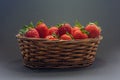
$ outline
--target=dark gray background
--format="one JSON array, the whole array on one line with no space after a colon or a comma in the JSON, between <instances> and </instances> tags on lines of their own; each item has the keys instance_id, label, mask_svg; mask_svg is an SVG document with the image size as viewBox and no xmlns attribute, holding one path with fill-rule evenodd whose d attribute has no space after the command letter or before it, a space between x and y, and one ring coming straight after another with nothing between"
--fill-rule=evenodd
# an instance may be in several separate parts
<instances>
[{"instance_id":1,"label":"dark gray background","mask_svg":"<svg viewBox=\"0 0 120 80\"><path fill-rule=\"evenodd\" d=\"M120 67L119 69L120 63L120 33L120 0L0 0L0 80L89 80L119 80L120 76ZM27 24L32 21L35 22L43 18L45 22L50 25L54 25L54 24L63 22L65 21L71 23L72 26L74 22L77 18L84 25L88 23L90 21L95 21L97 20L102 29L102 34L104 37L98 49L95 63L91 66L86 68L78 69L67 69L60 70L52 69L48 69L32 70L27 68L22 65L22 60L15 35L17 34L19 30L24 24Z\"/></svg>"}]
</instances>

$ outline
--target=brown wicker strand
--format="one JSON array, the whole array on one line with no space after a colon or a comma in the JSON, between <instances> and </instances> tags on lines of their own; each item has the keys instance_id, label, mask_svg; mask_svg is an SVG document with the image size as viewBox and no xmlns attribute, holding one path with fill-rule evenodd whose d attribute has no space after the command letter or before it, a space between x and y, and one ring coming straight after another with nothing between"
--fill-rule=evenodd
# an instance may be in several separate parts
<instances>
[{"instance_id":1,"label":"brown wicker strand","mask_svg":"<svg viewBox=\"0 0 120 80\"><path fill-rule=\"evenodd\" d=\"M102 36L101 36L98 38L92 38L80 40L73 40L69 41L57 40L53 41L40 38L41 39L34 38L30 38L24 37L19 34L16 36L18 40L19 45L23 59L24 65L31 68L70 68L81 67L85 67L90 65L94 62L97 49L101 39L102 39Z\"/></svg>"}]
</instances>

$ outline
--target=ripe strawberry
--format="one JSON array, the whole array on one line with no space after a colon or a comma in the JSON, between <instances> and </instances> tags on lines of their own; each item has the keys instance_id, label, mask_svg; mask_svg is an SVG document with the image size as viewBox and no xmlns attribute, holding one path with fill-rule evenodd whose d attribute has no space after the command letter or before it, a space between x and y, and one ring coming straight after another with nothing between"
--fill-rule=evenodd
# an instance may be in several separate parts
<instances>
[{"instance_id":1,"label":"ripe strawberry","mask_svg":"<svg viewBox=\"0 0 120 80\"><path fill-rule=\"evenodd\" d=\"M64 34L59 38L62 40L72 40L71 36L67 35L68 34Z\"/></svg>"},{"instance_id":2,"label":"ripe strawberry","mask_svg":"<svg viewBox=\"0 0 120 80\"><path fill-rule=\"evenodd\" d=\"M25 34L26 37L39 38L39 34L35 28L29 28L27 32Z\"/></svg>"},{"instance_id":3,"label":"ripe strawberry","mask_svg":"<svg viewBox=\"0 0 120 80\"><path fill-rule=\"evenodd\" d=\"M80 30L80 28L75 26L72 28L72 30L71 34L73 35L76 30Z\"/></svg>"},{"instance_id":4,"label":"ripe strawberry","mask_svg":"<svg viewBox=\"0 0 120 80\"><path fill-rule=\"evenodd\" d=\"M64 34L66 34L68 32L70 35L71 33L72 29L71 31L72 28L70 24L66 23L63 24L61 24L61 25L58 29L58 33L56 33L60 36L59 37Z\"/></svg>"},{"instance_id":5,"label":"ripe strawberry","mask_svg":"<svg viewBox=\"0 0 120 80\"><path fill-rule=\"evenodd\" d=\"M76 30L73 34L74 39L84 39L88 38L87 34L84 33L80 30Z\"/></svg>"},{"instance_id":6,"label":"ripe strawberry","mask_svg":"<svg viewBox=\"0 0 120 80\"><path fill-rule=\"evenodd\" d=\"M54 26L50 28L49 29L49 35L56 34L57 34L58 28Z\"/></svg>"},{"instance_id":7,"label":"ripe strawberry","mask_svg":"<svg viewBox=\"0 0 120 80\"><path fill-rule=\"evenodd\" d=\"M57 40L57 38L53 37L55 36L49 35L45 37L47 38L45 39L53 40Z\"/></svg>"},{"instance_id":8,"label":"ripe strawberry","mask_svg":"<svg viewBox=\"0 0 120 80\"><path fill-rule=\"evenodd\" d=\"M39 22L36 26L36 30L37 30L41 38L45 38L48 34L49 30L48 32L48 28L44 22Z\"/></svg>"},{"instance_id":9,"label":"ripe strawberry","mask_svg":"<svg viewBox=\"0 0 120 80\"><path fill-rule=\"evenodd\" d=\"M90 38L100 37L99 36L101 32L101 30L96 24L92 23L91 23L89 24L85 27L85 31L86 29L89 33L88 37L89 35L89 39Z\"/></svg>"},{"instance_id":10,"label":"ripe strawberry","mask_svg":"<svg viewBox=\"0 0 120 80\"><path fill-rule=\"evenodd\" d=\"M28 25L25 25L21 30L20 28L19 34L23 35L27 37L38 38L40 37L38 32L37 31L34 27L33 23L32 22Z\"/></svg>"}]
</instances>

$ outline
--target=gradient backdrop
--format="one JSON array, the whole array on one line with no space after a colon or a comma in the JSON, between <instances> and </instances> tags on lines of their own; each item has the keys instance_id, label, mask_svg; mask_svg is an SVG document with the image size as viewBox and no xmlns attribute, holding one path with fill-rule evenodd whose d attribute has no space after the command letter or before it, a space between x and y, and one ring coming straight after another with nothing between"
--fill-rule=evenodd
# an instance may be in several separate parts
<instances>
[{"instance_id":1,"label":"gradient backdrop","mask_svg":"<svg viewBox=\"0 0 120 80\"><path fill-rule=\"evenodd\" d=\"M120 0L0 0L0 80L119 80L120 78L120 67L119 69L120 63ZM27 68L22 65L22 58L19 51L17 41L15 37L19 30L23 25L27 24L32 21L35 23L37 21L41 19L43 19L47 24L52 25L53 25L57 23L67 22L71 23L72 26L74 22L77 19L84 25L88 23L90 21L98 21L102 29L102 33L104 37L98 49L95 63L91 66L87 68L77 69L71 69L67 70L63 69L64 70L48 69L32 70Z\"/></svg>"}]
</instances>

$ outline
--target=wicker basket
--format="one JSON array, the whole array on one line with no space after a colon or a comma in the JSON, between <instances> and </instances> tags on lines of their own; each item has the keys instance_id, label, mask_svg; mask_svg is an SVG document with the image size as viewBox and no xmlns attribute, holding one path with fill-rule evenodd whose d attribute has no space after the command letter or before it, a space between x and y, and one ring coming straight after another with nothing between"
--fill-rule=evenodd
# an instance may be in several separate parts
<instances>
[{"instance_id":1,"label":"wicker basket","mask_svg":"<svg viewBox=\"0 0 120 80\"><path fill-rule=\"evenodd\" d=\"M16 36L18 40L19 45L23 59L24 65L31 68L68 68L85 67L90 65L94 62L97 48L99 43L102 38L102 36L101 36L98 38L92 38L80 40L63 41L57 40L52 41L44 39L31 38L27 38L22 36L18 34Z\"/></svg>"}]
</instances>

